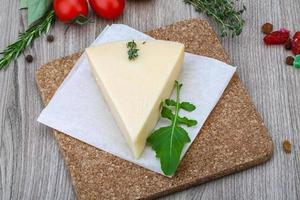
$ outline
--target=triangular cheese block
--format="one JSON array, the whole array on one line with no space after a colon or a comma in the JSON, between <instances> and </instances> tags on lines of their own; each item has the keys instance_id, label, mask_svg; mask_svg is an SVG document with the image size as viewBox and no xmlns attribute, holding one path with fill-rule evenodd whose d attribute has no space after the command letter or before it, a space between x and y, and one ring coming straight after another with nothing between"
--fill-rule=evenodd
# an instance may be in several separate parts
<instances>
[{"instance_id":1,"label":"triangular cheese block","mask_svg":"<svg viewBox=\"0 0 300 200\"><path fill-rule=\"evenodd\" d=\"M94 47L88 48L86 51L89 59L95 79L118 125L126 139L129 146L136 158L140 156L144 149L147 138L153 130L160 116L160 105L162 101L170 96L175 82L181 72L184 55L184 45L180 43L167 41L153 40L145 42L141 41L136 41L138 52L138 57L129 61L128 54L127 41L123 41L104 44Z\"/></svg>"}]
</instances>

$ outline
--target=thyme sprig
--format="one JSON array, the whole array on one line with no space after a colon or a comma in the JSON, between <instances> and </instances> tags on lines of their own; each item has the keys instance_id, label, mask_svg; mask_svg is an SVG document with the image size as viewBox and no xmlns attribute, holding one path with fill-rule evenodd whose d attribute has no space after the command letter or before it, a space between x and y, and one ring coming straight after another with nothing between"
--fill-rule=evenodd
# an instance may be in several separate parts
<instances>
[{"instance_id":1,"label":"thyme sprig","mask_svg":"<svg viewBox=\"0 0 300 200\"><path fill-rule=\"evenodd\" d=\"M245 5L241 10L236 10L234 6L234 0L183 0L185 3L190 4L194 6L197 12L202 12L204 13L215 21L219 27L221 32L221 36L224 37L228 35L230 33L232 37L240 35L242 31L245 22L242 16L243 13L246 9Z\"/></svg>"},{"instance_id":2,"label":"thyme sprig","mask_svg":"<svg viewBox=\"0 0 300 200\"><path fill-rule=\"evenodd\" d=\"M49 30L52 24L54 24L55 20L55 15L53 10L47 12L44 16L34 23L24 32L19 34L18 40L15 42L6 47L6 49L2 52L0 54L3 54L3 56L0 60L0 70L2 69L6 69L10 63L20 55L26 48L28 46L33 43L34 39L40 37L43 33L47 33Z\"/></svg>"},{"instance_id":3,"label":"thyme sprig","mask_svg":"<svg viewBox=\"0 0 300 200\"><path fill-rule=\"evenodd\" d=\"M128 53L128 59L131 60L132 60L138 57L138 53L139 49L137 49L137 45L133 39L132 41L131 41L127 43Z\"/></svg>"}]
</instances>

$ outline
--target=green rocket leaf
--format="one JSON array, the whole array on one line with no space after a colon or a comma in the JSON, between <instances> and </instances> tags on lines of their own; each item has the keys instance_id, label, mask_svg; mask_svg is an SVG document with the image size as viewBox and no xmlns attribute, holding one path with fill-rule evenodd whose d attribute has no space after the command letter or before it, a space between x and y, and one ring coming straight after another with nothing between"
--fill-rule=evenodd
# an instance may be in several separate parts
<instances>
[{"instance_id":1,"label":"green rocket leaf","mask_svg":"<svg viewBox=\"0 0 300 200\"><path fill-rule=\"evenodd\" d=\"M190 112L196 109L194 105L188 102L180 102L180 90L183 84L179 84L176 80L175 84L177 95L175 100L170 99L166 99L162 108L161 115L162 117L170 120L171 124L169 126L158 128L160 129L156 130L148 137L147 141L148 143L156 153L156 155L160 160L162 172L166 175L171 176L175 173L180 162L181 153L183 148L185 144L190 142L190 139L186 130L181 127L181 125L185 125L189 127L193 126L197 124L196 120L189 119L186 117L180 117L179 114L180 109L182 109Z\"/></svg>"}]
</instances>

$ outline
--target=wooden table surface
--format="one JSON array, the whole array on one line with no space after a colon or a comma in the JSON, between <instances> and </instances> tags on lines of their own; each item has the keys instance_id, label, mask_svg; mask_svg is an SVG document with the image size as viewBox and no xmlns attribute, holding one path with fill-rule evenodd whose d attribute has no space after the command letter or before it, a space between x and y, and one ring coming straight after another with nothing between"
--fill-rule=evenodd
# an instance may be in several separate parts
<instances>
[{"instance_id":1,"label":"wooden table surface","mask_svg":"<svg viewBox=\"0 0 300 200\"><path fill-rule=\"evenodd\" d=\"M124 23L142 31L150 30L162 26L184 19L206 17L195 12L193 8L185 4L180 0L127 0L125 14L115 22L98 19L94 23L81 27L72 27L64 34L65 26L57 22L51 32L55 37L55 42L48 44L45 37L40 38L5 71L0 71L0 199L4 200L13 199L76 199L66 167L50 129L36 122L37 117L43 108L35 81L35 72L39 66L53 59L76 52L88 46L108 23ZM300 19L299 15L300 1L290 0L280 1L268 0L248 1L244 0L237 3L246 5L247 10L244 16L246 23L243 33L237 38L225 38L220 40L232 60L233 64L238 66L238 74L248 90L258 110L261 114L272 136L275 146L273 158L266 164L195 187L163 198L183 200L194 199L229 199L248 199L295 200L300 198L300 158L299 154L300 132L300 70L284 65L285 56L291 53L286 51L281 47L265 47L262 43L261 25L268 21L273 23L276 28L286 27L293 31L300 30ZM17 34L27 28L27 16L26 11L18 11L18 0L0 0L0 50L4 49L9 43L15 41ZM285 139L289 139L293 144L292 153L288 155L283 152L281 142ZM26 64L24 57L31 53L34 57L34 63Z\"/></svg>"}]
</instances>

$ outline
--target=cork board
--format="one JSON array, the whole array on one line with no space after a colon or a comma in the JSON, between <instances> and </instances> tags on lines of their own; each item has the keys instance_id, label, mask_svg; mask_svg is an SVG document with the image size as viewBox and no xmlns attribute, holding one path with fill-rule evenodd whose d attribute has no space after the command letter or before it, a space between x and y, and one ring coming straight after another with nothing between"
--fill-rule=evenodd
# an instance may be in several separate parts
<instances>
[{"instance_id":1,"label":"cork board","mask_svg":"<svg viewBox=\"0 0 300 200\"><path fill-rule=\"evenodd\" d=\"M54 130L54 136L58 143L71 177L78 199L152 199L218 178L229 174L234 173L265 162L271 157L273 150L273 144L267 130L236 73L232 79L219 102L209 117L181 163L175 176L171 179L150 171L105 152ZM158 39L178 41L184 43L188 52L215 58L228 63L230 62L214 32L206 21L195 19L175 23L166 27L147 32L151 36ZM78 59L81 53L77 53L63 58L52 61L42 66L37 72L36 76L37 82L44 104L46 105Z\"/></svg>"}]
</instances>

